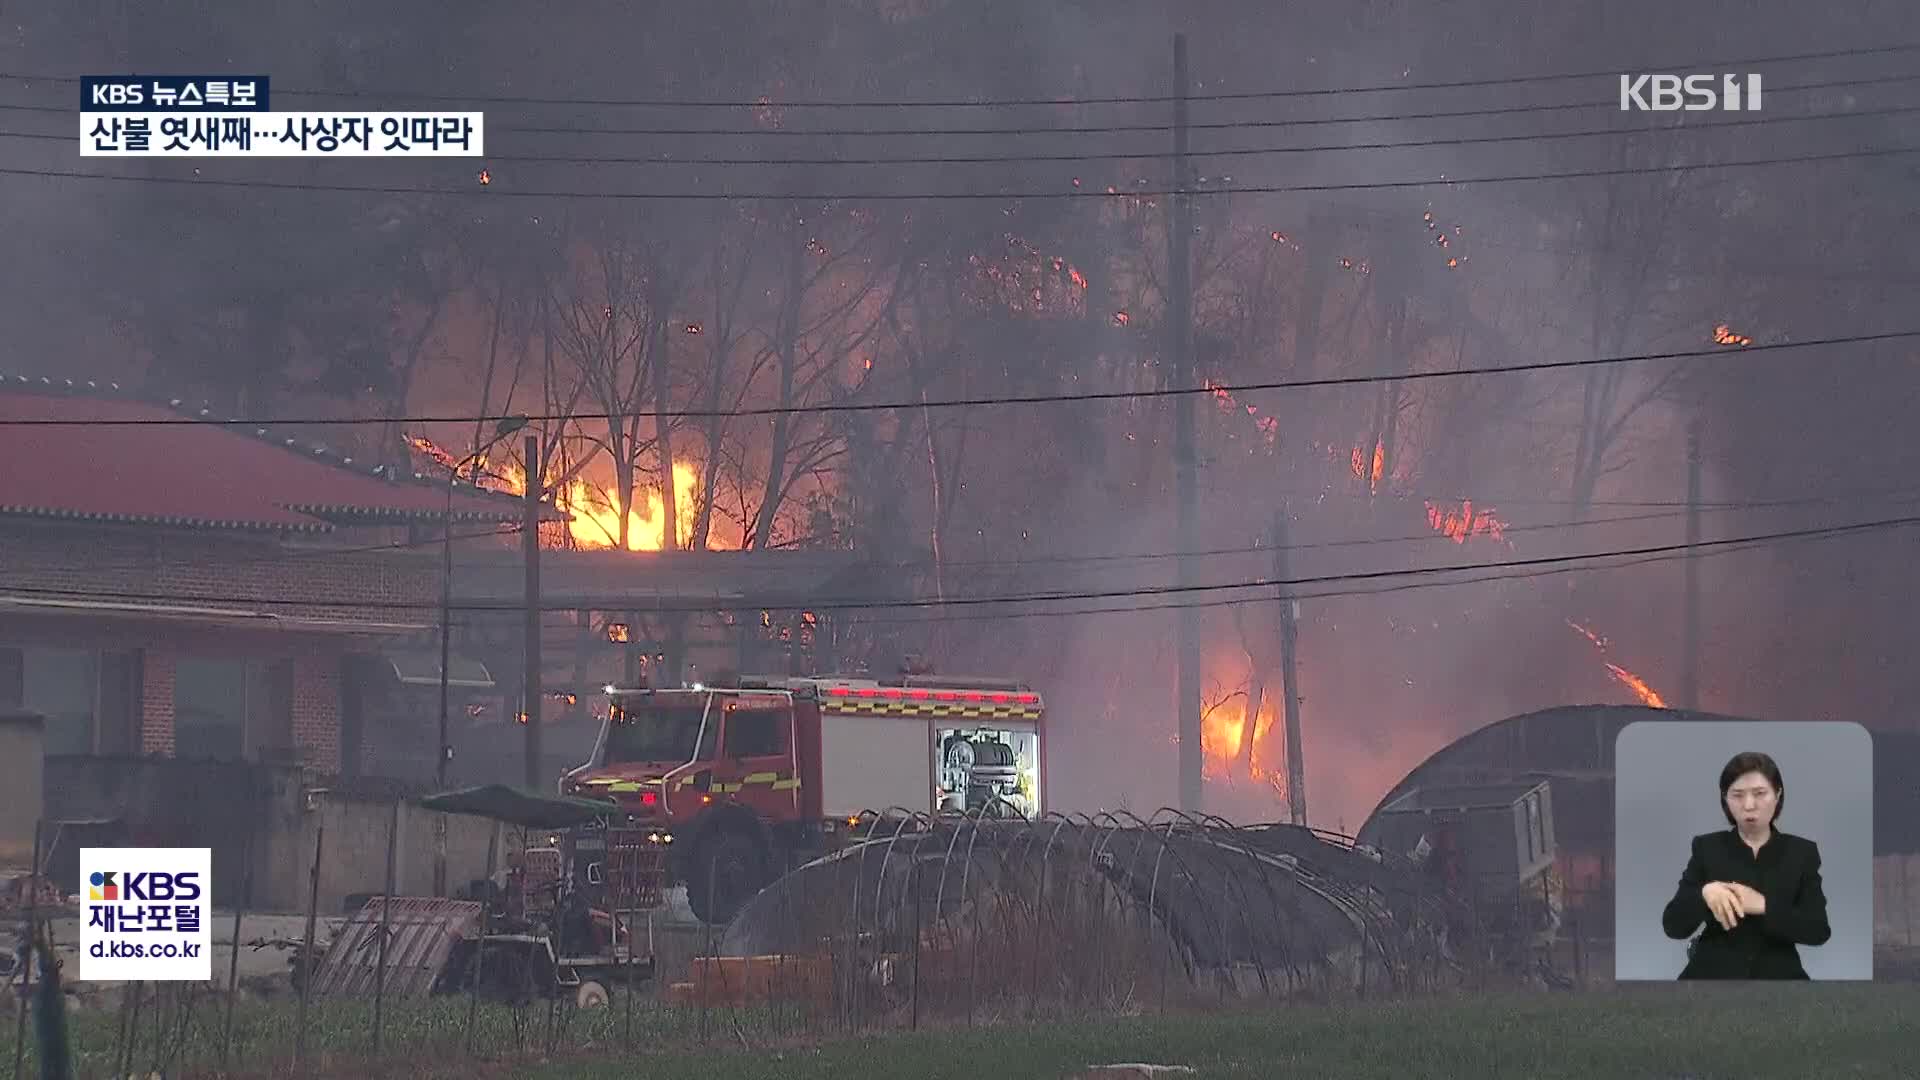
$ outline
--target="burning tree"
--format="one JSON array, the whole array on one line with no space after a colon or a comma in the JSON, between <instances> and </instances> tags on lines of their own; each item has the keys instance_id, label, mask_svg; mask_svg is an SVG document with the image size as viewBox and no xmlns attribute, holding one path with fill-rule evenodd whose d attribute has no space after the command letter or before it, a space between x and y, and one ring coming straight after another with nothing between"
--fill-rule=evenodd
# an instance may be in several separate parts
<instances>
[{"instance_id":1,"label":"burning tree","mask_svg":"<svg viewBox=\"0 0 1920 1080\"><path fill-rule=\"evenodd\" d=\"M551 300L558 343L587 399L600 413L597 432L580 434L596 455L605 455L613 469L613 488L601 491L580 485L591 504L570 507L604 535L592 546L611 546L621 550L662 550L681 546L690 530L680 529L676 504L682 466L671 458L671 411L671 324L687 275L688 253L665 221L602 221L571 255L571 272ZM647 458L658 451L657 490L647 497L650 513L642 516L637 508L638 477L647 470Z\"/></svg>"},{"instance_id":2,"label":"burning tree","mask_svg":"<svg viewBox=\"0 0 1920 1080\"><path fill-rule=\"evenodd\" d=\"M1639 346L1659 347L1667 343L1698 344L1703 318L1687 296L1672 290L1676 258L1683 245L1689 209L1695 200L1698 172L1676 171L1606 177L1575 219L1574 247L1584 255L1569 266L1588 303L1586 338L1590 357L1620 356ZM1630 463L1621 441L1640 412L1679 389L1685 366L1672 363L1651 371L1635 365L1605 364L1589 368L1584 376L1570 481L1570 520L1582 520L1589 514L1600 480ZM1618 138L1606 164L1614 168L1649 168L1682 163L1688 155L1662 136Z\"/></svg>"}]
</instances>

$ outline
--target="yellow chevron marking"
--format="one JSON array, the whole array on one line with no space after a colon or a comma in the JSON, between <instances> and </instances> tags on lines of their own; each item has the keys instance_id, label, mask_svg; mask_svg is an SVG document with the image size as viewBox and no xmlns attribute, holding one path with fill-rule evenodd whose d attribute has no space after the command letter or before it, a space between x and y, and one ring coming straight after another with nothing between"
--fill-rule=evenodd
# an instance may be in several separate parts
<instances>
[{"instance_id":1,"label":"yellow chevron marking","mask_svg":"<svg viewBox=\"0 0 1920 1080\"><path fill-rule=\"evenodd\" d=\"M858 701L838 701L827 704L825 711L831 714L856 715L883 715L907 717L1015 719L1038 720L1043 716L1043 709L1037 706L881 701L862 700Z\"/></svg>"}]
</instances>

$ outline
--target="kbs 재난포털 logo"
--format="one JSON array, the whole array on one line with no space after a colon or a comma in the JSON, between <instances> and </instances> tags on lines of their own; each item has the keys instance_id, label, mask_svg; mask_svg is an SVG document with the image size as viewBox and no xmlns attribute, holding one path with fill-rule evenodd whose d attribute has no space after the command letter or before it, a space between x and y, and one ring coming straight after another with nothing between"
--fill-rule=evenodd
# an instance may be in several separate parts
<instances>
[{"instance_id":1,"label":"kbs \uc7ac\ub09c\ud3ec\ud138 logo","mask_svg":"<svg viewBox=\"0 0 1920 1080\"><path fill-rule=\"evenodd\" d=\"M209 848L85 848L80 851L79 979L90 981L162 981L207 980L213 976L210 949L211 891L211 852Z\"/></svg>"}]
</instances>

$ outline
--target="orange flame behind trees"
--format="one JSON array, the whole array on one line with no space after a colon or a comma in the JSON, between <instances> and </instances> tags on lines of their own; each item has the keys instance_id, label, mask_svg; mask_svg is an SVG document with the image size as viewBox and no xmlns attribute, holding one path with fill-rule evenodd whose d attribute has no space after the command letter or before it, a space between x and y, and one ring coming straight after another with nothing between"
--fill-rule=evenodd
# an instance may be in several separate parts
<instances>
[{"instance_id":1,"label":"orange flame behind trees","mask_svg":"<svg viewBox=\"0 0 1920 1080\"><path fill-rule=\"evenodd\" d=\"M1353 476L1367 485L1370 493L1379 494L1385 467L1385 441L1376 441L1369 454L1365 447L1352 448L1349 464Z\"/></svg>"},{"instance_id":2,"label":"orange flame behind trees","mask_svg":"<svg viewBox=\"0 0 1920 1080\"><path fill-rule=\"evenodd\" d=\"M554 495L555 506L572 517L567 529L573 546L582 549L617 549L622 512L618 495L612 488L577 477L566 481ZM664 498L658 490L645 490L646 513L636 506L626 511L629 551L659 551L664 549L665 519ZM673 469L677 507L694 507L700 472L691 463L675 461ZM504 463L501 470L507 489L516 494L525 494L525 471L517 462ZM678 547L685 548L693 536L694 514L683 512L677 516Z\"/></svg>"},{"instance_id":3,"label":"orange flame behind trees","mask_svg":"<svg viewBox=\"0 0 1920 1080\"><path fill-rule=\"evenodd\" d=\"M1472 499L1462 499L1458 507L1444 507L1431 500L1424 501L1430 527L1458 544L1463 544L1471 537L1482 537L1511 546L1505 535L1506 524L1489 509L1477 508Z\"/></svg>"},{"instance_id":4,"label":"orange flame behind trees","mask_svg":"<svg viewBox=\"0 0 1920 1080\"><path fill-rule=\"evenodd\" d=\"M548 487L558 487L554 494L554 506L572 517L564 535L553 538L551 544L582 549L616 549L621 517L620 499L613 488L576 475L561 482L549 478ZM665 513L663 495L656 489L636 490L636 504L644 497L644 513L638 505L627 511L628 551L663 550ZM701 471L694 463L676 460L673 469L677 507L683 508L678 521L679 547L684 548L691 542L695 515L685 508L696 507ZM483 471L481 485L518 496L526 492L526 475L522 463L510 459ZM470 467L425 436L408 436L410 448L449 472L456 466ZM714 544L716 548L738 545Z\"/></svg>"},{"instance_id":5,"label":"orange flame behind trees","mask_svg":"<svg viewBox=\"0 0 1920 1080\"><path fill-rule=\"evenodd\" d=\"M1266 681L1257 711L1252 716L1250 659L1243 649L1218 642L1208 648L1205 658L1206 684L1212 688L1203 698L1201 713L1203 777L1230 785L1245 780L1267 785L1285 775L1269 732L1278 731L1280 695L1283 691L1277 674Z\"/></svg>"}]
</instances>

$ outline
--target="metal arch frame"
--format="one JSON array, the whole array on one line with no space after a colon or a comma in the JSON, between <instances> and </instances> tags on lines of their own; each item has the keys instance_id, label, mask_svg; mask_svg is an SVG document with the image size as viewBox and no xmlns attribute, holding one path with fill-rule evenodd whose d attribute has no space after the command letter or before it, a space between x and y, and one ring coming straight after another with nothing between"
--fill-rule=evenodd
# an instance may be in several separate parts
<instances>
[{"instance_id":1,"label":"metal arch frame","mask_svg":"<svg viewBox=\"0 0 1920 1080\"><path fill-rule=\"evenodd\" d=\"M848 1025L905 1024L905 931L933 930L939 942L981 941L983 935L1066 948L1057 964L1032 951L1033 971L1015 965L995 979L1031 1012L1067 1000L1134 1000L1141 980L1157 968L1165 1000L1176 954L1188 986L1204 986L1210 968L1224 991L1250 997L1253 983L1239 968L1251 962L1264 996L1287 992L1360 939L1364 982L1401 989L1443 974L1433 959L1446 903L1427 894L1412 863L1345 843L1341 836L1292 826L1237 826L1219 816L1160 810L1148 821L1127 810L1080 814L1049 810L1032 819L1000 821L988 805L961 815L892 809L862 812L848 846L807 864L807 879L786 886L804 890L761 912L777 922L744 929L749 938L772 931L788 949L796 935L851 941L853 984L842 981L841 1017ZM966 993L969 1024L976 1022L985 963L977 946L966 961L938 943L931 970L923 954L911 990L915 1025L929 1008L958 1012L957 994ZM876 947L893 953L897 990L875 993L869 967ZM817 884L849 890L850 909L803 902ZM1130 960L1134 941L1149 951ZM905 877L897 861L913 864Z\"/></svg>"}]
</instances>

